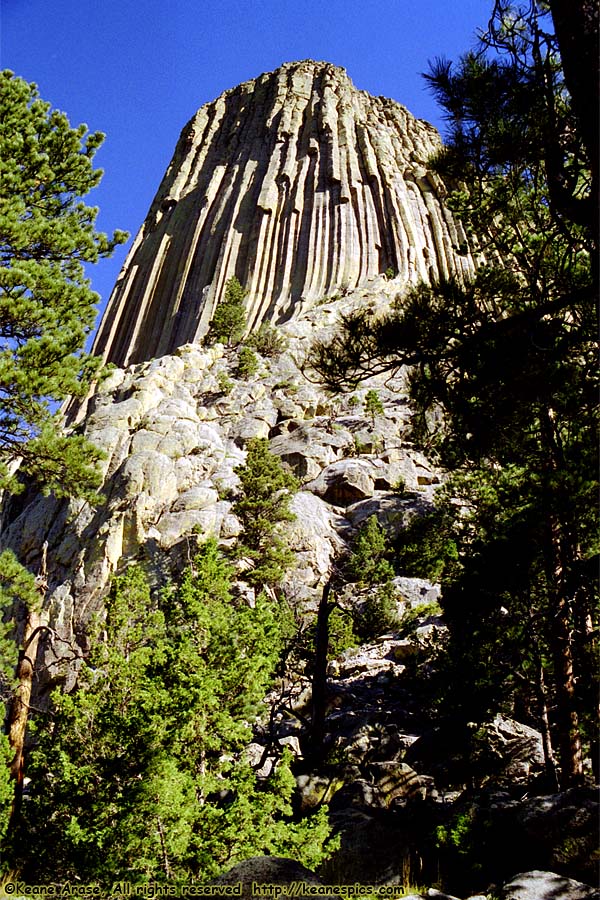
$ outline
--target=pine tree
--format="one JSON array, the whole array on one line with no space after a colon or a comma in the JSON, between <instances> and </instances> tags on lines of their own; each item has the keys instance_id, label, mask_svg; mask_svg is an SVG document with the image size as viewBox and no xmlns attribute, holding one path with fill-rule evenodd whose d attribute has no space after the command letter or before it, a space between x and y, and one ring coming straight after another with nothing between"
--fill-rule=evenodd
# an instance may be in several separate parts
<instances>
[{"instance_id":1,"label":"pine tree","mask_svg":"<svg viewBox=\"0 0 600 900\"><path fill-rule=\"evenodd\" d=\"M238 544L237 552L253 561L253 568L245 576L249 583L258 586L276 586L281 580L285 572L293 563L293 555L287 544L282 527L284 522L293 520L294 516L290 511L291 492L297 489L297 481L291 473L285 470L279 458L270 453L268 440L264 438L254 438L248 442L246 463L235 470L239 477L241 486L241 497L233 504L233 512L239 517L243 528Z\"/></svg>"},{"instance_id":2,"label":"pine tree","mask_svg":"<svg viewBox=\"0 0 600 900\"><path fill-rule=\"evenodd\" d=\"M124 242L128 235L117 230L111 238L94 230L97 209L85 206L80 199L98 184L103 172L93 169L93 157L104 139L102 133L88 133L85 124L72 129L66 116L40 99L36 87L6 71L0 73L0 175L2 182L0 197L0 486L16 492L23 486L13 471L16 459L20 460L20 473L33 477L58 495L83 494L100 481L95 465L101 454L80 436L62 434L56 405L68 396L83 396L98 372L99 362L81 351L94 325L97 299L84 276L84 265L110 255L116 245Z\"/></svg>"},{"instance_id":3,"label":"pine tree","mask_svg":"<svg viewBox=\"0 0 600 900\"><path fill-rule=\"evenodd\" d=\"M210 342L220 342L230 346L238 344L242 338L246 327L246 317L244 300L247 292L234 275L226 284L224 296L218 304L212 318L207 336Z\"/></svg>"},{"instance_id":4,"label":"pine tree","mask_svg":"<svg viewBox=\"0 0 600 900\"><path fill-rule=\"evenodd\" d=\"M554 708L549 727L560 751L561 783L566 786L582 781L582 741L588 740L593 704L591 692L574 688L591 682L591 646L596 605L589 571L596 548L594 485L596 478L595 408L597 393L595 303L597 292L594 166L566 87L547 5L534 3L519 6L497 1L491 23L478 48L454 66L438 60L428 78L451 123L448 146L433 163L442 174L465 181L467 189L454 191L449 201L488 260L468 283L451 280L417 287L398 300L389 317L377 320L360 313L350 315L332 344L315 348L314 363L330 385L353 385L356 379L409 364L414 438L446 467L461 473L452 486L464 509L447 538L459 551L444 590L444 610L450 622L454 677L464 680L451 692L454 699L466 699L461 715L482 716L497 702L519 702L516 680L503 678L510 668L526 677L520 659L543 676L550 703L537 691L538 720ZM474 689L462 690L467 674ZM512 684L509 698L501 687Z\"/></svg>"},{"instance_id":5,"label":"pine tree","mask_svg":"<svg viewBox=\"0 0 600 900\"><path fill-rule=\"evenodd\" d=\"M380 584L389 580L394 577L394 569L388 558L390 554L390 547L383 529L380 525L376 516L372 514L359 529L353 544L353 548L347 564L348 573L353 580L365 585L371 585Z\"/></svg>"},{"instance_id":6,"label":"pine tree","mask_svg":"<svg viewBox=\"0 0 600 900\"><path fill-rule=\"evenodd\" d=\"M366 395L365 399L364 408L365 413L370 417L372 426L374 427L376 417L384 414L384 408L380 398L378 392L374 390L369 390Z\"/></svg>"},{"instance_id":7,"label":"pine tree","mask_svg":"<svg viewBox=\"0 0 600 900\"><path fill-rule=\"evenodd\" d=\"M245 758L244 748L251 738L251 726L272 675L281 644L278 611L261 595L253 609L235 603L230 590L233 571L211 538L200 547L192 568L160 598L152 598L144 574L135 566L114 581L105 622L98 621L90 636L92 650L82 666L75 693L55 692L50 712L37 714L36 743L29 768L30 792L10 848L11 866L31 883L62 880L98 881L104 887L122 879L131 883L205 881L235 862L265 852L297 856L311 864L321 856L329 831L323 814L305 822L293 822L290 800L295 784L285 757L265 783L259 780Z\"/></svg>"}]
</instances>

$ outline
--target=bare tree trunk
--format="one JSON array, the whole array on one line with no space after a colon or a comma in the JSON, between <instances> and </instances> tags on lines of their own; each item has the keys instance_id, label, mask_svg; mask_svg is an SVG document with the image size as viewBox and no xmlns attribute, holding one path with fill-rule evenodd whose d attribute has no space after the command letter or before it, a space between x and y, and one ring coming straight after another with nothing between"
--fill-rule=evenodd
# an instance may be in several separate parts
<instances>
[{"instance_id":1,"label":"bare tree trunk","mask_svg":"<svg viewBox=\"0 0 600 900\"><path fill-rule=\"evenodd\" d=\"M540 708L541 732L545 766L545 770L552 790L557 791L559 787L556 762L553 751L548 713L547 696L542 662L538 659L537 664L537 671L536 675L538 699Z\"/></svg>"},{"instance_id":2,"label":"bare tree trunk","mask_svg":"<svg viewBox=\"0 0 600 900\"><path fill-rule=\"evenodd\" d=\"M538 704L546 775L553 791L558 791L559 787L557 767L553 749L548 710L548 698L543 665L542 652L537 631L536 618L530 604L530 626L536 671L536 692Z\"/></svg>"},{"instance_id":3,"label":"bare tree trunk","mask_svg":"<svg viewBox=\"0 0 600 900\"><path fill-rule=\"evenodd\" d=\"M160 817L157 817L157 828L160 840L163 868L166 878L170 880L172 876L168 855L164 831Z\"/></svg>"},{"instance_id":4,"label":"bare tree trunk","mask_svg":"<svg viewBox=\"0 0 600 900\"><path fill-rule=\"evenodd\" d=\"M562 471L566 464L560 440L555 430L551 410L542 408L540 415L542 445L546 452L547 485L548 508L546 514L546 532L544 553L548 592L553 601L550 608L549 641L554 665L558 734L561 770L561 788L566 788L583 783L583 756L577 706L573 653L572 617L575 598L569 582L572 577L576 553L572 527L566 517L561 521L557 508L562 511L569 505L559 503L560 497L550 486L556 474Z\"/></svg>"},{"instance_id":5,"label":"bare tree trunk","mask_svg":"<svg viewBox=\"0 0 600 900\"><path fill-rule=\"evenodd\" d=\"M583 780L583 758L577 709L572 646L573 642L571 630L569 600L565 581L566 569L559 523L554 515L551 520L548 554L550 566L550 585L554 587L555 600L550 631L551 647L555 673L559 743L561 767L561 787L565 788L581 784Z\"/></svg>"},{"instance_id":6,"label":"bare tree trunk","mask_svg":"<svg viewBox=\"0 0 600 900\"><path fill-rule=\"evenodd\" d=\"M312 682L312 708L309 756L315 759L321 759L325 735L326 691L327 669L329 642L329 616L330 612L329 597L331 589L331 580L324 587L318 611L315 653L315 664Z\"/></svg>"},{"instance_id":7,"label":"bare tree trunk","mask_svg":"<svg viewBox=\"0 0 600 900\"><path fill-rule=\"evenodd\" d=\"M40 635L45 629L41 619L40 606L28 609L23 638L23 642L16 673L17 686L9 707L6 726L9 743L13 755L9 768L10 776L14 781L13 799L9 822L9 830L13 829L19 817L22 803L24 772L24 751L33 682ZM47 541L43 546L40 570L36 580L38 590L43 598L47 588Z\"/></svg>"},{"instance_id":8,"label":"bare tree trunk","mask_svg":"<svg viewBox=\"0 0 600 900\"><path fill-rule=\"evenodd\" d=\"M26 622L23 645L17 669L17 677L18 683L10 706L7 725L9 743L13 754L9 769L11 777L14 781L13 804L10 817L12 822L18 817L22 800L24 769L24 749L37 651L41 632L40 614L36 611L30 611Z\"/></svg>"}]
</instances>

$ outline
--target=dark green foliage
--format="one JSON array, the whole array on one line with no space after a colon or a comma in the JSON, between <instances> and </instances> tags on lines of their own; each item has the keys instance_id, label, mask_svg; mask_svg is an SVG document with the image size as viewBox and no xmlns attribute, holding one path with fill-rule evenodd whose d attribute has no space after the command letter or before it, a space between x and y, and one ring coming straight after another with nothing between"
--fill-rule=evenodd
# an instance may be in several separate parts
<instances>
[{"instance_id":1,"label":"dark green foliage","mask_svg":"<svg viewBox=\"0 0 600 900\"><path fill-rule=\"evenodd\" d=\"M359 529L353 544L353 548L347 564L347 571L350 579L363 585L371 585L380 584L394 577L394 569L389 560L391 550L386 536L375 515L372 515Z\"/></svg>"},{"instance_id":2,"label":"dark green foliage","mask_svg":"<svg viewBox=\"0 0 600 900\"><path fill-rule=\"evenodd\" d=\"M376 417L384 414L384 408L377 391L373 390L369 390L365 396L364 411L371 419L372 426L374 426Z\"/></svg>"},{"instance_id":3,"label":"dark green foliage","mask_svg":"<svg viewBox=\"0 0 600 900\"><path fill-rule=\"evenodd\" d=\"M235 276L227 281L224 296L217 306L212 319L207 335L207 340L212 343L219 342L229 346L238 344L242 338L246 327L245 299L247 292Z\"/></svg>"},{"instance_id":4,"label":"dark green foliage","mask_svg":"<svg viewBox=\"0 0 600 900\"><path fill-rule=\"evenodd\" d=\"M252 735L249 726L271 678L281 644L278 613L261 595L254 609L234 603L230 590L232 570L211 539L201 547L192 570L158 602L152 600L143 574L135 567L114 582L105 623L98 623L91 637L92 651L81 670L76 693L55 693L51 713L37 718L37 745L30 759L31 791L12 849L12 864L30 883L75 879L107 885L121 878L131 882L206 880L240 859L266 852L300 856L312 865L318 857L328 833L322 815L316 824L290 822L290 800L294 782L285 758L267 784L260 785L241 751Z\"/></svg>"},{"instance_id":5,"label":"dark green foliage","mask_svg":"<svg viewBox=\"0 0 600 900\"><path fill-rule=\"evenodd\" d=\"M274 326L268 321L262 323L257 331L250 335L247 341L248 346L255 350L265 357L273 357L279 355L287 348L288 342L284 335Z\"/></svg>"},{"instance_id":6,"label":"dark green foliage","mask_svg":"<svg viewBox=\"0 0 600 900\"><path fill-rule=\"evenodd\" d=\"M27 610L38 609L41 604L41 598L36 583L35 577L19 563L13 552L5 549L0 556L0 608L5 611L14 610L19 603L23 603Z\"/></svg>"},{"instance_id":7,"label":"dark green foliage","mask_svg":"<svg viewBox=\"0 0 600 900\"><path fill-rule=\"evenodd\" d=\"M352 613L346 609L335 605L329 615L329 654L330 658L335 658L339 656L346 650L357 646L359 642L355 629Z\"/></svg>"},{"instance_id":8,"label":"dark green foliage","mask_svg":"<svg viewBox=\"0 0 600 900\"><path fill-rule=\"evenodd\" d=\"M18 657L18 648L16 642L16 624L20 614L24 618L31 611L39 611L41 603L41 596L34 576L20 564L12 551L6 550L0 554L0 609L2 613L2 620L0 624L0 679L2 700L7 701L10 697L14 683L15 669Z\"/></svg>"},{"instance_id":9,"label":"dark green foliage","mask_svg":"<svg viewBox=\"0 0 600 900\"><path fill-rule=\"evenodd\" d=\"M394 576L394 568L390 560L392 549L384 530L379 524L376 516L372 515L360 528L354 540L352 551L346 565L346 572L350 580L362 586L372 588L361 604L353 610L353 627L357 635L364 640L368 640L380 634L394 629L398 623L395 589L392 580Z\"/></svg>"},{"instance_id":10,"label":"dark green foliage","mask_svg":"<svg viewBox=\"0 0 600 900\"><path fill-rule=\"evenodd\" d=\"M354 623L354 611L333 603L328 616L328 659L334 659L340 656L344 651L357 646L360 642ZM317 623L316 619L296 634L290 648L295 657L299 660L304 674L310 677L314 672L315 652L317 628Z\"/></svg>"},{"instance_id":11,"label":"dark green foliage","mask_svg":"<svg viewBox=\"0 0 600 900\"><path fill-rule=\"evenodd\" d=\"M117 230L111 238L93 229L98 210L86 206L80 199L99 183L103 172L93 169L93 159L104 138L100 133L88 134L85 124L72 129L66 116L41 100L35 86L6 71L0 73L0 149L2 190L0 198L0 485L16 493L22 486L8 468L15 459L22 458L20 472L34 477L47 489L62 495L86 495L100 480L95 466L102 454L79 436L61 436L59 416L53 410L68 395L83 396L98 373L100 362L81 352L94 325L98 298L84 276L84 265L110 255L116 245L124 242L128 235Z\"/></svg>"},{"instance_id":12,"label":"dark green foliage","mask_svg":"<svg viewBox=\"0 0 600 900\"><path fill-rule=\"evenodd\" d=\"M403 576L425 578L435 582L448 578L456 566L458 558L458 553L455 535L456 519L460 509L449 500L450 489L446 488L443 492L437 492L435 509L425 514L414 516L408 524L398 535L394 543L396 569Z\"/></svg>"},{"instance_id":13,"label":"dark green foliage","mask_svg":"<svg viewBox=\"0 0 600 900\"><path fill-rule=\"evenodd\" d=\"M461 504L416 523L400 543L400 565L412 573L423 556L432 576L444 577L444 611L450 627L445 699L448 711L475 722L502 703L513 711L523 708L538 727L549 710L551 734L559 749L563 786L582 779L581 740L586 741L592 716L591 692L575 688L592 682L590 664L597 606L590 574L597 549L596 485L597 315L596 195L590 177L591 160L567 91L547 5L498 3L479 48L454 67L444 61L436 63L427 79L448 114L449 144L434 163L440 173L465 181L467 189L453 193L450 203L488 260L465 284L453 278L409 290L387 317L376 319L361 311L348 316L331 344L316 346L312 361L330 387L353 386L360 378L410 365L413 438L444 466L455 471L450 489Z\"/></svg>"},{"instance_id":14,"label":"dark green foliage","mask_svg":"<svg viewBox=\"0 0 600 900\"><path fill-rule=\"evenodd\" d=\"M293 553L289 550L282 525L295 518L289 509L291 493L297 489L297 482L293 475L284 468L279 458L269 452L268 439L256 438L248 442L246 464L235 469L239 477L241 486L241 497L233 504L233 511L241 521L243 530L238 543L237 554L250 558L254 567L244 576L248 582L256 586L275 586L280 582L285 572L293 563Z\"/></svg>"},{"instance_id":15,"label":"dark green foliage","mask_svg":"<svg viewBox=\"0 0 600 900\"><path fill-rule=\"evenodd\" d=\"M253 376L258 371L259 365L258 359L253 350L246 346L240 348L237 371L239 377L246 378Z\"/></svg>"},{"instance_id":16,"label":"dark green foliage","mask_svg":"<svg viewBox=\"0 0 600 900\"><path fill-rule=\"evenodd\" d=\"M363 640L371 640L385 633L397 631L399 626L399 619L397 609L397 595L392 580L386 581L372 589L361 605L357 606L353 612L353 625L355 633Z\"/></svg>"}]
</instances>

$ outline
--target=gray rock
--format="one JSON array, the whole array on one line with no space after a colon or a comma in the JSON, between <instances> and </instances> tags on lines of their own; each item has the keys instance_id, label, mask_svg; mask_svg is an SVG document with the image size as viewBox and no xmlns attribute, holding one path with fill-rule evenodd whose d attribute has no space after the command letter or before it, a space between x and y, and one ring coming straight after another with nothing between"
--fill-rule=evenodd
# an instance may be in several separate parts
<instances>
[{"instance_id":1,"label":"gray rock","mask_svg":"<svg viewBox=\"0 0 600 900\"><path fill-rule=\"evenodd\" d=\"M441 589L439 584L435 584L425 579L417 578L411 578L404 576L398 576L393 579L394 586L405 602L412 608L417 608L422 605L440 602Z\"/></svg>"},{"instance_id":2,"label":"gray rock","mask_svg":"<svg viewBox=\"0 0 600 900\"><path fill-rule=\"evenodd\" d=\"M291 579L298 578L298 570L304 569L313 571L312 584L324 579L330 571L333 560L339 553L343 544L335 529L336 520L327 504L319 497L303 491L295 495L289 508L296 518L285 528L291 549L296 553L297 565L290 575Z\"/></svg>"},{"instance_id":3,"label":"gray rock","mask_svg":"<svg viewBox=\"0 0 600 900\"><path fill-rule=\"evenodd\" d=\"M187 509L203 509L210 506L214 506L218 502L219 498L218 491L209 485L198 485L180 494L172 507L172 512L178 512Z\"/></svg>"},{"instance_id":4,"label":"gray rock","mask_svg":"<svg viewBox=\"0 0 600 900\"><path fill-rule=\"evenodd\" d=\"M323 881L314 873L296 861L291 859L272 856L254 857L239 863L211 883L215 885L233 885L242 884L242 890L241 897L246 898L252 898L256 896L253 890L253 884L276 885L288 885L298 882L310 885L323 885ZM320 894L319 896L333 896Z\"/></svg>"},{"instance_id":5,"label":"gray rock","mask_svg":"<svg viewBox=\"0 0 600 900\"><path fill-rule=\"evenodd\" d=\"M544 765L543 747L541 734L530 727L501 715L497 715L492 722L485 726L485 738L491 752L506 761L503 770L504 776L515 781L529 777L531 773L542 770Z\"/></svg>"},{"instance_id":6,"label":"gray rock","mask_svg":"<svg viewBox=\"0 0 600 900\"><path fill-rule=\"evenodd\" d=\"M321 473L318 478L306 485L307 489L321 497L331 504L344 507L357 502L373 495L375 489L372 474L372 468L367 462L356 460L341 460L328 466Z\"/></svg>"},{"instance_id":7,"label":"gray rock","mask_svg":"<svg viewBox=\"0 0 600 900\"><path fill-rule=\"evenodd\" d=\"M508 883L503 886L499 895L499 900L600 900L600 891L582 883L547 871L534 870L530 872L518 874Z\"/></svg>"}]
</instances>

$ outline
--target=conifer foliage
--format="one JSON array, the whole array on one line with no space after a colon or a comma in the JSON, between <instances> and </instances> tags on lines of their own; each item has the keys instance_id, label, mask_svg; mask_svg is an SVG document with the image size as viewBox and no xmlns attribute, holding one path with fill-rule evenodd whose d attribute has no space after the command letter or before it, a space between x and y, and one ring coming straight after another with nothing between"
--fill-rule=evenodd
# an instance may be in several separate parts
<instances>
[{"instance_id":1,"label":"conifer foliage","mask_svg":"<svg viewBox=\"0 0 600 900\"><path fill-rule=\"evenodd\" d=\"M126 241L127 234L118 230L110 238L94 229L97 210L80 201L101 180L102 172L93 168L93 159L104 138L101 133L88 133L85 124L72 129L66 116L40 99L36 87L6 71L0 73L0 337L0 485L16 492L20 484L10 472L10 463L21 457L21 470L60 495L83 493L99 479L94 469L99 453L79 436L62 436L54 409L66 396L86 393L100 363L81 351L94 324L98 297L91 290L82 267L112 253L115 246Z\"/></svg>"},{"instance_id":2,"label":"conifer foliage","mask_svg":"<svg viewBox=\"0 0 600 900\"><path fill-rule=\"evenodd\" d=\"M285 757L267 782L260 784L242 751L251 738L250 728L278 658L281 641L278 610L261 595L253 608L235 602L230 589L233 570L219 552L215 539L208 539L179 585L153 600L141 569L133 567L114 581L105 622L98 622L91 637L92 649L81 670L76 692L54 694L51 712L37 717L37 737L29 768L30 794L12 844L12 865L31 883L75 879L107 885L122 879L129 882L206 880L239 860L265 852L297 856L310 865L317 861L329 831L323 815L312 821L293 823L290 802L295 783Z\"/></svg>"},{"instance_id":3,"label":"conifer foliage","mask_svg":"<svg viewBox=\"0 0 600 900\"><path fill-rule=\"evenodd\" d=\"M212 318L207 337L210 342L218 341L230 346L238 344L242 338L246 327L245 299L247 292L234 275L226 284L224 296L218 304Z\"/></svg>"},{"instance_id":4,"label":"conifer foliage","mask_svg":"<svg viewBox=\"0 0 600 900\"><path fill-rule=\"evenodd\" d=\"M250 583L256 586L275 586L281 581L286 569L293 563L293 554L289 548L282 529L283 523L293 520L294 516L289 507L292 494L297 488L297 481L293 474L284 468L279 458L271 453L267 438L254 438L248 442L246 463L235 470L239 477L241 485L241 495L233 505L233 512L239 517L243 528L237 552L248 557L253 563L253 569L245 576Z\"/></svg>"},{"instance_id":5,"label":"conifer foliage","mask_svg":"<svg viewBox=\"0 0 600 900\"><path fill-rule=\"evenodd\" d=\"M490 25L477 48L454 65L438 60L427 77L449 120L448 146L432 163L442 174L466 183L448 199L480 254L478 269L469 282L451 279L415 287L398 300L387 318L353 312L332 342L315 348L313 363L330 386L353 386L359 378L409 365L414 439L454 474L450 489L462 506L446 507L442 543L455 557L447 560L443 607L450 627L447 713L480 722L494 709L529 708L532 723L544 730L548 774L554 778L554 749L558 751L562 787L583 781L582 752L595 735L592 654L596 605L592 572L597 551L596 491L597 313L596 163L577 113L579 97L569 97L550 11L562 4L496 0Z\"/></svg>"}]
</instances>

